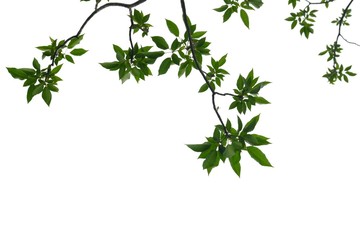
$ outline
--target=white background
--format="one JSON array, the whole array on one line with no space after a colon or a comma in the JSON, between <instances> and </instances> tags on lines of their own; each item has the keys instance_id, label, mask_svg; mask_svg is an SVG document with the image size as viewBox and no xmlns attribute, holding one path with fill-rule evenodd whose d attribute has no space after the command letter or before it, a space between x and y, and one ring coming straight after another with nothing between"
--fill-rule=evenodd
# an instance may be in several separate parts
<instances>
[{"instance_id":1,"label":"white background","mask_svg":"<svg viewBox=\"0 0 360 240\"><path fill-rule=\"evenodd\" d=\"M317 54L335 39L338 28L328 23L340 14L347 1L338 1L328 10L322 8L315 30L316 34L308 40L299 36L298 30L290 32L290 24L284 21L291 10L286 1L265 1L264 7L250 15L251 31L246 29L237 15L227 23L222 25L222 15L210 10L223 4L221 0L187 1L188 13L200 30L207 30L213 56L217 59L228 52L227 70L232 73L226 80L224 91L231 91L239 73L246 74L252 67L260 79L273 82L261 92L272 104L256 108L245 119L262 113L256 132L270 137L272 144L262 148L275 168L261 167L244 153L242 160L242 175L240 179L233 173L228 163L222 164L208 176L201 166L196 154L186 147L185 143L200 143L212 133L213 126L218 123L212 108L210 93L197 94L197 90L204 82L196 71L188 78L177 79L175 68L163 77L154 76L139 84L131 80L122 85L116 73L105 70L97 63L115 60L112 43L128 48L128 10L119 8L107 9L96 16L85 29L85 39L80 46L90 51L83 56L75 59L77 65L65 64L59 75L65 80L59 84L60 92L54 95L50 109L38 96L30 104L26 104L26 90L21 81L12 79L4 67L30 67L33 57L40 59L40 52L33 47L49 44L48 37L64 39L76 33L82 22L94 8L93 4L74 1L17 0L3 2L0 11L1 40L0 51L0 240L36 239L40 240L137 239L228 239L281 239L342 239L353 240L360 238L359 153L360 118L358 112L360 84L359 77L352 78L349 84L341 83L331 86L321 77L329 64ZM146 2L139 9L151 13L152 35L164 35L171 40L163 18L168 18L178 23L183 32L179 1L159 0ZM343 63L354 64L354 71L360 72L359 57L360 47L344 44ZM359 2L354 2L352 28L344 29L344 35L351 40L359 42L358 32L360 21ZM235 117L226 110L230 99L217 99L223 117Z\"/></svg>"}]
</instances>

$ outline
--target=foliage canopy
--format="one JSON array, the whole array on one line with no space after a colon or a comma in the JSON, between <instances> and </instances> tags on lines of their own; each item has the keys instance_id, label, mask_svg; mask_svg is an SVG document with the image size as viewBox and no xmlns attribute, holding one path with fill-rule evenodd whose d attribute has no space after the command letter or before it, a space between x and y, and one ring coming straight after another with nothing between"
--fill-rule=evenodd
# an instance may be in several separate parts
<instances>
[{"instance_id":1,"label":"foliage canopy","mask_svg":"<svg viewBox=\"0 0 360 240\"><path fill-rule=\"evenodd\" d=\"M256 115L246 122L242 121L242 116L249 113L257 105L270 103L266 98L260 95L261 89L269 84L269 81L261 81L253 70L243 75L239 73L233 92L220 92L221 87L229 72L224 68L227 61L227 53L219 59L211 58L210 43L206 36L206 31L198 29L196 24L192 23L187 13L185 0L180 0L185 32L180 32L179 23L165 18L165 23L172 38L167 40L162 36L151 35L151 15L137 8L148 0L137 0L130 4L126 3L95 0L80 0L87 2L95 2L95 9L84 22L76 34L66 39L60 40L51 37L49 44L36 47L41 51L41 61L34 57L31 67L25 68L8 67L7 69L13 78L23 81L23 86L27 88L27 103L31 101L36 95L41 95L46 104L50 106L53 93L59 91L58 84L63 80L59 75L65 62L74 64L76 59L88 51L79 46L84 37L83 31L85 27L95 15L109 7L121 7L129 10L129 46L120 46L113 43L114 59L99 64L104 68L117 73L119 80L123 83L132 79L139 82L154 74L153 64L157 63L157 75L167 74L170 68L176 68L178 77L187 77L194 72L198 72L205 82L198 89L199 93L208 92L211 96L211 102L215 113L219 121L214 127L213 133L203 143L186 145L192 150L199 153L199 158L203 160L203 168L209 173L222 162L228 160L236 175L241 176L241 160L243 152L247 152L250 157L263 166L272 167L271 163L260 147L270 144L269 138L256 133L255 129L260 119L260 115ZM334 41L326 46L318 55L327 56L327 61L331 63L323 76L331 85L339 81L349 82L350 77L357 75L352 70L352 65L347 66L340 63L340 57L343 49L340 41L359 46L359 44L350 41L343 36L342 29L350 25L352 0L349 0L339 16L330 22L338 27L338 32ZM285 20L289 22L291 29L299 29L300 35L309 38L314 32L314 26L319 9L328 7L336 0L322 0L318 2L295 0L288 0L288 4L293 10ZM255 11L263 6L263 0L224 0L213 10L221 14L224 24L232 17L237 15L246 28L251 29L250 12ZM229 97L233 100L228 108L236 114L236 122L220 115L216 101L217 97ZM139 42L133 42L134 34L140 34L142 38L149 38L153 44L144 46Z\"/></svg>"}]
</instances>

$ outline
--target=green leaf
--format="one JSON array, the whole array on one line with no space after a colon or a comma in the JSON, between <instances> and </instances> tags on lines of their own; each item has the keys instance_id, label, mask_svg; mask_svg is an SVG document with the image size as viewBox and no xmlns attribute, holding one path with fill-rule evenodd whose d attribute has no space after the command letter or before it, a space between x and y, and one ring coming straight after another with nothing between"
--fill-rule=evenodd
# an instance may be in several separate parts
<instances>
[{"instance_id":1,"label":"green leaf","mask_svg":"<svg viewBox=\"0 0 360 240\"><path fill-rule=\"evenodd\" d=\"M269 82L264 81L266 82L261 82L257 84L251 89L249 93L254 94L258 94L259 91L265 86L271 83Z\"/></svg>"},{"instance_id":2,"label":"green leaf","mask_svg":"<svg viewBox=\"0 0 360 240\"><path fill-rule=\"evenodd\" d=\"M193 39L196 39L201 37L206 34L206 31L198 31L200 32L196 32L192 34ZM202 45L199 43L197 43L197 45ZM205 42L205 38L203 41Z\"/></svg>"},{"instance_id":3,"label":"green leaf","mask_svg":"<svg viewBox=\"0 0 360 240\"><path fill-rule=\"evenodd\" d=\"M171 49L173 52L181 46L181 44L178 40L177 38L172 42L171 47Z\"/></svg>"},{"instance_id":4,"label":"green leaf","mask_svg":"<svg viewBox=\"0 0 360 240\"><path fill-rule=\"evenodd\" d=\"M37 59L35 57L33 60L33 64L32 62L34 69L37 69L35 70L40 71L41 66L40 65Z\"/></svg>"},{"instance_id":5,"label":"green leaf","mask_svg":"<svg viewBox=\"0 0 360 240\"><path fill-rule=\"evenodd\" d=\"M111 71L114 71L119 69L120 67L120 66L119 62L103 62L105 63L100 63L101 66Z\"/></svg>"},{"instance_id":6,"label":"green leaf","mask_svg":"<svg viewBox=\"0 0 360 240\"><path fill-rule=\"evenodd\" d=\"M139 53L135 56L143 57L143 56L153 59L158 59L156 58L160 57L164 55L164 52L162 51L155 51L153 52L145 52Z\"/></svg>"},{"instance_id":7,"label":"green leaf","mask_svg":"<svg viewBox=\"0 0 360 240\"><path fill-rule=\"evenodd\" d=\"M171 33L177 37L179 37L179 30L176 24L170 20L166 19L166 23L168 28Z\"/></svg>"},{"instance_id":8,"label":"green leaf","mask_svg":"<svg viewBox=\"0 0 360 240\"><path fill-rule=\"evenodd\" d=\"M225 148L225 152L224 150L223 156L226 158L230 158L229 159L233 157L234 156L236 152L235 153L235 149L233 145L229 145Z\"/></svg>"},{"instance_id":9,"label":"green leaf","mask_svg":"<svg viewBox=\"0 0 360 240\"><path fill-rule=\"evenodd\" d=\"M71 40L70 41L68 45L69 50L70 49L74 47L80 43L83 38L84 35L83 34L78 37L76 37Z\"/></svg>"},{"instance_id":10,"label":"green leaf","mask_svg":"<svg viewBox=\"0 0 360 240\"><path fill-rule=\"evenodd\" d=\"M188 77L189 76L191 72L193 67L192 63L188 63L188 65L186 67L185 72L185 76Z\"/></svg>"},{"instance_id":11,"label":"green leaf","mask_svg":"<svg viewBox=\"0 0 360 240\"><path fill-rule=\"evenodd\" d=\"M74 49L69 53L75 56L80 56L86 53L87 51L87 50L81 48L75 49Z\"/></svg>"},{"instance_id":12,"label":"green leaf","mask_svg":"<svg viewBox=\"0 0 360 240\"><path fill-rule=\"evenodd\" d=\"M208 88L209 88L207 83L205 83L200 87L199 92L199 93L206 92L204 91L208 90Z\"/></svg>"},{"instance_id":13,"label":"green leaf","mask_svg":"<svg viewBox=\"0 0 360 240\"><path fill-rule=\"evenodd\" d=\"M271 163L269 161L266 156L259 148L252 146L248 146L247 149L248 152L251 157L261 165L263 166L267 166L272 167Z\"/></svg>"},{"instance_id":14,"label":"green leaf","mask_svg":"<svg viewBox=\"0 0 360 240\"><path fill-rule=\"evenodd\" d=\"M130 76L130 72L123 72L119 71L119 79L123 82L121 83L125 83L128 79L129 81L131 74Z\"/></svg>"},{"instance_id":15,"label":"green leaf","mask_svg":"<svg viewBox=\"0 0 360 240\"><path fill-rule=\"evenodd\" d=\"M230 130L231 132L232 126L231 122L228 118L226 124L226 128L229 132Z\"/></svg>"},{"instance_id":16,"label":"green leaf","mask_svg":"<svg viewBox=\"0 0 360 240\"><path fill-rule=\"evenodd\" d=\"M211 147L211 144L207 142L206 142L202 144L187 144L187 146L191 149L196 152L203 152L207 150Z\"/></svg>"},{"instance_id":17,"label":"green leaf","mask_svg":"<svg viewBox=\"0 0 360 240\"><path fill-rule=\"evenodd\" d=\"M42 97L45 102L49 107L51 102L52 96L52 94L49 88L47 87L46 86L43 90L42 95Z\"/></svg>"},{"instance_id":18,"label":"green leaf","mask_svg":"<svg viewBox=\"0 0 360 240\"><path fill-rule=\"evenodd\" d=\"M238 90L242 90L244 88L244 84L245 78L240 74L237 81L237 86Z\"/></svg>"},{"instance_id":19,"label":"green leaf","mask_svg":"<svg viewBox=\"0 0 360 240\"><path fill-rule=\"evenodd\" d=\"M24 83L23 86L26 87L24 86L28 86L32 85L36 83L38 79L34 77L32 77L28 78Z\"/></svg>"},{"instance_id":20,"label":"green leaf","mask_svg":"<svg viewBox=\"0 0 360 240\"><path fill-rule=\"evenodd\" d=\"M135 9L133 16L134 20L139 23L143 23L142 18L143 18L143 14L139 11Z\"/></svg>"},{"instance_id":21,"label":"green leaf","mask_svg":"<svg viewBox=\"0 0 360 240\"><path fill-rule=\"evenodd\" d=\"M250 25L249 20L249 18L247 12L245 10L241 9L240 11L240 15L242 20L244 24L247 28L250 28L249 23Z\"/></svg>"},{"instance_id":22,"label":"green leaf","mask_svg":"<svg viewBox=\"0 0 360 240\"><path fill-rule=\"evenodd\" d=\"M226 10L228 7L227 5L221 5L223 6L213 9L214 10L218 12L222 12Z\"/></svg>"},{"instance_id":23,"label":"green leaf","mask_svg":"<svg viewBox=\"0 0 360 240\"><path fill-rule=\"evenodd\" d=\"M269 142L268 141L269 137L268 139L267 137L255 134L248 134L244 136L244 140L250 144L251 145L256 146L267 145L271 143Z\"/></svg>"},{"instance_id":24,"label":"green leaf","mask_svg":"<svg viewBox=\"0 0 360 240\"><path fill-rule=\"evenodd\" d=\"M65 55L65 59L69 62L74 64L75 63L72 57L73 56L67 55Z\"/></svg>"},{"instance_id":25,"label":"green leaf","mask_svg":"<svg viewBox=\"0 0 360 240\"><path fill-rule=\"evenodd\" d=\"M352 76L356 76L358 74L351 72L348 71L347 73L346 71L347 75Z\"/></svg>"},{"instance_id":26,"label":"green leaf","mask_svg":"<svg viewBox=\"0 0 360 240\"><path fill-rule=\"evenodd\" d=\"M163 60L159 68L158 76L159 75L161 75L166 73L169 69L172 63L172 59L171 58L167 58Z\"/></svg>"},{"instance_id":27,"label":"green leaf","mask_svg":"<svg viewBox=\"0 0 360 240\"><path fill-rule=\"evenodd\" d=\"M57 66L53 69L52 68L50 75L55 75L61 70L62 66L62 64Z\"/></svg>"},{"instance_id":28,"label":"green leaf","mask_svg":"<svg viewBox=\"0 0 360 240\"><path fill-rule=\"evenodd\" d=\"M257 96L256 98L255 96L255 99L256 103L261 104L270 104L270 102L265 99L265 98Z\"/></svg>"},{"instance_id":29,"label":"green leaf","mask_svg":"<svg viewBox=\"0 0 360 240\"><path fill-rule=\"evenodd\" d=\"M36 47L37 49L44 52L52 50L52 49L51 45L47 45L49 46L40 46Z\"/></svg>"},{"instance_id":30,"label":"green leaf","mask_svg":"<svg viewBox=\"0 0 360 240\"><path fill-rule=\"evenodd\" d=\"M58 87L57 87L53 84L48 84L47 87L48 87L50 91L57 92L59 91Z\"/></svg>"},{"instance_id":31,"label":"green leaf","mask_svg":"<svg viewBox=\"0 0 360 240\"><path fill-rule=\"evenodd\" d=\"M223 22L229 21L228 20L234 12L232 8L228 8L225 12L223 16Z\"/></svg>"},{"instance_id":32,"label":"green leaf","mask_svg":"<svg viewBox=\"0 0 360 240\"><path fill-rule=\"evenodd\" d=\"M44 87L44 85L42 84L37 84L39 85L35 85L33 90L32 95L34 96L41 93L43 91Z\"/></svg>"},{"instance_id":33,"label":"green leaf","mask_svg":"<svg viewBox=\"0 0 360 240\"><path fill-rule=\"evenodd\" d=\"M238 152L235 154L229 159L230 163L231 166L235 173L240 177L241 170L241 166L240 163L241 157L240 152Z\"/></svg>"},{"instance_id":34,"label":"green leaf","mask_svg":"<svg viewBox=\"0 0 360 240\"><path fill-rule=\"evenodd\" d=\"M119 54L124 58L125 56L125 54L122 48L117 45L113 44L113 48L116 53Z\"/></svg>"},{"instance_id":35,"label":"green leaf","mask_svg":"<svg viewBox=\"0 0 360 240\"><path fill-rule=\"evenodd\" d=\"M242 132L247 133L253 131L259 120L260 115L258 115L254 117L248 122L246 124L244 127Z\"/></svg>"},{"instance_id":36,"label":"green leaf","mask_svg":"<svg viewBox=\"0 0 360 240\"><path fill-rule=\"evenodd\" d=\"M141 78L143 77L141 76L143 76L141 72L138 68L135 67L131 69L131 74L134 76L137 81Z\"/></svg>"},{"instance_id":37,"label":"green leaf","mask_svg":"<svg viewBox=\"0 0 360 240\"><path fill-rule=\"evenodd\" d=\"M10 73L13 78L23 80L27 78L27 75L23 70L15 68L10 68L8 67L7 69L9 73Z\"/></svg>"},{"instance_id":38,"label":"green leaf","mask_svg":"<svg viewBox=\"0 0 360 240\"><path fill-rule=\"evenodd\" d=\"M241 120L239 116L237 118L238 128L238 130L237 128L238 134L242 129L243 125Z\"/></svg>"},{"instance_id":39,"label":"green leaf","mask_svg":"<svg viewBox=\"0 0 360 240\"><path fill-rule=\"evenodd\" d=\"M218 156L218 152L216 150L212 150L207 156L203 163L203 169L207 169L208 171L209 174L213 168L217 166L218 166L220 159Z\"/></svg>"},{"instance_id":40,"label":"green leaf","mask_svg":"<svg viewBox=\"0 0 360 240\"><path fill-rule=\"evenodd\" d=\"M181 61L181 60L176 54L172 54L171 58L173 62L177 65L179 65Z\"/></svg>"},{"instance_id":41,"label":"green leaf","mask_svg":"<svg viewBox=\"0 0 360 240\"><path fill-rule=\"evenodd\" d=\"M238 101L234 101L230 104L229 109L233 109L237 107L238 103Z\"/></svg>"},{"instance_id":42,"label":"green leaf","mask_svg":"<svg viewBox=\"0 0 360 240\"><path fill-rule=\"evenodd\" d=\"M35 88L35 85L30 85L27 92L27 102L29 103L32 99L34 95L33 93Z\"/></svg>"},{"instance_id":43,"label":"green leaf","mask_svg":"<svg viewBox=\"0 0 360 240\"><path fill-rule=\"evenodd\" d=\"M180 78L185 72L187 66L187 62L184 62L180 64L178 72L178 77Z\"/></svg>"},{"instance_id":44,"label":"green leaf","mask_svg":"<svg viewBox=\"0 0 360 240\"><path fill-rule=\"evenodd\" d=\"M254 6L256 8L260 8L263 4L262 0L249 0L250 4Z\"/></svg>"},{"instance_id":45,"label":"green leaf","mask_svg":"<svg viewBox=\"0 0 360 240\"><path fill-rule=\"evenodd\" d=\"M169 46L164 38L160 36L153 36L152 39L154 43L155 43L157 47L164 50L169 49Z\"/></svg>"},{"instance_id":46,"label":"green leaf","mask_svg":"<svg viewBox=\"0 0 360 240\"><path fill-rule=\"evenodd\" d=\"M30 68L20 68L19 70L23 71L26 75L27 73L27 76L33 76L36 72L34 69Z\"/></svg>"},{"instance_id":47,"label":"green leaf","mask_svg":"<svg viewBox=\"0 0 360 240\"><path fill-rule=\"evenodd\" d=\"M220 67L226 63L227 54L225 54L225 55L221 57L221 58L218 62L218 66Z\"/></svg>"}]
</instances>

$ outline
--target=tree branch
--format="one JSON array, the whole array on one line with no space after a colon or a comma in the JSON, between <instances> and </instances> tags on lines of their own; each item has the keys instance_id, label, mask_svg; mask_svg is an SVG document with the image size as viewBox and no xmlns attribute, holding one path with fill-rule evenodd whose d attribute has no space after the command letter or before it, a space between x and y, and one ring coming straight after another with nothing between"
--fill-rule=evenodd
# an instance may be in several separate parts
<instances>
[{"instance_id":1,"label":"tree branch","mask_svg":"<svg viewBox=\"0 0 360 240\"><path fill-rule=\"evenodd\" d=\"M205 81L212 93L212 102L213 108L224 130L224 132L227 138L231 137L230 136L229 132L227 130L223 120L218 111L215 100L215 96L218 94L212 87L204 72L201 67L201 66L196 57L194 48L193 41L191 34L191 30L188 21L188 17L186 11L186 9L185 0L180 0L183 14L183 19L186 29L187 34L189 39L189 44L193 59L196 67Z\"/></svg>"},{"instance_id":2,"label":"tree branch","mask_svg":"<svg viewBox=\"0 0 360 240\"><path fill-rule=\"evenodd\" d=\"M312 5L316 5L327 4L331 2L334 2L336 0L330 0L323 2L312 2L308 0L305 1L308 2L308 6Z\"/></svg>"},{"instance_id":3,"label":"tree branch","mask_svg":"<svg viewBox=\"0 0 360 240\"><path fill-rule=\"evenodd\" d=\"M340 37L346 42L349 44L355 45L359 47L360 47L360 44L356 43L357 42L352 42L348 40L342 35Z\"/></svg>"},{"instance_id":4,"label":"tree branch","mask_svg":"<svg viewBox=\"0 0 360 240\"><path fill-rule=\"evenodd\" d=\"M130 50L131 48L129 55L130 53L130 60L132 64L133 62L133 57L134 47L132 39L132 31L134 24L132 12L132 10L130 7L129 9L130 25L129 30L129 34Z\"/></svg>"},{"instance_id":5,"label":"tree branch","mask_svg":"<svg viewBox=\"0 0 360 240\"><path fill-rule=\"evenodd\" d=\"M54 56L51 56L52 61L51 66L53 66L55 62L55 59L57 55L59 50L65 46L68 42L75 38L78 38L81 34L83 30L90 20L97 14L103 10L109 7L122 7L131 10L131 8L135 7L147 1L148 0L139 0L129 4L123 3L109 3L105 4L98 8L97 8L89 15L81 26L77 33L73 36L72 36L65 40L65 42L57 47L53 55Z\"/></svg>"},{"instance_id":6,"label":"tree branch","mask_svg":"<svg viewBox=\"0 0 360 240\"><path fill-rule=\"evenodd\" d=\"M338 33L336 39L334 43L334 48L333 52L334 56L334 65L338 64L337 63L336 52L337 52L339 39L340 37L344 38L343 37L341 33L342 28L343 24L346 14L347 11L350 7L353 2L353 0L351 0L348 4L344 10L343 8L343 12L339 21Z\"/></svg>"}]
</instances>

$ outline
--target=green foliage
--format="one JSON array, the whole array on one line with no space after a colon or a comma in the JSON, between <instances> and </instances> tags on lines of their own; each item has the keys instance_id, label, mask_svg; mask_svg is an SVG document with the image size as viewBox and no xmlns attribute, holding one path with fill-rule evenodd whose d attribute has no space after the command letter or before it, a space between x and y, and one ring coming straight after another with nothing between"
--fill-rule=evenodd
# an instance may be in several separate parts
<instances>
[{"instance_id":1,"label":"green foliage","mask_svg":"<svg viewBox=\"0 0 360 240\"><path fill-rule=\"evenodd\" d=\"M167 41L163 36L151 36L151 39L154 44L159 50L151 52L152 46L140 47L137 42L132 49L131 47L126 51L114 44L114 50L116 54L117 60L112 62L108 62L100 63L103 67L111 71L118 71L120 80L123 82L129 80L132 75L136 81L145 80L146 76L152 75L149 65L154 64L158 58L162 57L165 53L169 55L161 61L158 72L158 75L166 74L172 65L178 66L178 78L185 74L186 77L190 75L192 69L196 69L188 39L186 32L183 34L183 38L181 38L179 27L172 21L168 19L165 19L167 28L171 34L176 37L171 41ZM191 25L190 19L188 20L191 26L191 31L193 43L193 46L197 59L200 64L202 63L203 55L209 55L210 51L207 47L211 44L206 41L205 31L196 31L196 25ZM217 78L221 77L220 73L222 70L217 74ZM148 16L150 15L144 15L141 11L141 16ZM135 17L136 9L133 18Z\"/></svg>"},{"instance_id":2,"label":"green foliage","mask_svg":"<svg viewBox=\"0 0 360 240\"><path fill-rule=\"evenodd\" d=\"M265 166L272 167L272 166L268 160L265 154L258 148L253 146L249 146L248 148L247 146L247 150L250 156L260 164L260 165Z\"/></svg>"},{"instance_id":3,"label":"green foliage","mask_svg":"<svg viewBox=\"0 0 360 240\"><path fill-rule=\"evenodd\" d=\"M234 172L240 177L241 167L240 161L242 152L247 151L253 159L263 166L271 166L271 165L264 153L256 146L258 146L270 144L267 137L251 133L255 128L259 120L259 115L254 117L242 127L243 125L239 116L237 119L237 124L236 128L234 127L230 120L227 120L225 128L221 125L216 125L212 137L206 137L207 141L201 144L192 144L186 145L191 149L196 152L200 153L198 158L203 159L203 167L209 174L213 169L219 165L220 161L225 162L227 158ZM229 134L228 136L225 132L225 129Z\"/></svg>"},{"instance_id":4,"label":"green foliage","mask_svg":"<svg viewBox=\"0 0 360 240\"><path fill-rule=\"evenodd\" d=\"M39 61L35 58L33 59L32 68L7 68L8 71L14 79L24 80L23 86L28 88L27 93L27 101L28 103L37 95L41 93L42 98L47 105L50 106L52 98L52 92L58 92L59 90L57 86L58 82L63 81L58 75L63 65L64 64L60 64L64 59L74 64L73 56L81 56L87 52L87 50L80 48L72 49L80 43L83 38L83 35L79 35L71 38L67 41L63 40L59 41L55 39L50 38L50 44L36 47L42 52L42 60L49 59L51 63L46 67L42 67ZM65 53L64 49L70 50L69 54Z\"/></svg>"},{"instance_id":5,"label":"green foliage","mask_svg":"<svg viewBox=\"0 0 360 240\"><path fill-rule=\"evenodd\" d=\"M227 53L217 60L211 56L209 47L211 43L206 38L206 31L197 30L197 25L192 23L186 13L184 0L180 0L184 19L185 31L181 32L177 24L171 20L165 19L166 28L171 34L171 39L166 39L162 36L149 36L149 29L153 26L149 23L150 15L133 8L147 0L139 0L132 4L117 3L105 4L98 8L102 0L95 0L95 9L75 36L60 41L50 38L50 44L37 47L42 53L42 61L48 60L49 64L45 64L34 57L31 68L21 68L7 67L8 72L13 78L23 81L23 86L27 88L27 101L30 102L36 95L40 95L47 105L51 104L53 92L58 92L58 82L63 81L58 75L65 61L75 64L74 58L85 54L88 51L78 46L85 35L81 34L84 27L91 18L106 7L117 6L128 8L130 21L129 34L129 47L123 47L113 44L113 50L116 58L112 61L99 63L102 67L110 71L116 71L123 84L132 77L138 82L152 75L151 66L158 62L158 75L167 74L172 65L176 67L178 77L188 77L194 69L199 72L203 78L204 82L198 92L206 92L211 94L213 108L220 124L215 125L213 133L210 137L206 137L206 141L200 144L189 144L188 147L199 154L199 158L203 160L202 167L209 173L222 162L228 160L233 171L239 176L241 175L241 161L243 152L248 152L250 157L263 166L272 167L267 157L259 147L270 144L269 138L254 132L261 116L257 114L244 124L240 117L252 110L253 107L259 104L270 104L268 100L259 95L260 90L271 82L264 81L259 83L259 77L255 77L253 69L245 77L240 74L232 93L217 92L229 73L224 67L227 60ZM348 42L341 33L341 28L350 24L348 20L351 16L350 2L339 17L332 21L338 28L338 35L333 44L327 45L325 50L319 54L327 56L327 61L332 61L332 65L324 75L331 84L340 81L347 81L357 74L351 71L352 66L346 66L339 63L339 58L343 50L339 43L339 39L343 39ZM328 8L330 3L335 0L323 0L319 2L303 1L307 6L297 9L301 0L288 0L288 4L295 10L285 19L291 23L291 30L300 27L300 34L307 38L314 33L314 27L317 11L314 6L324 6ZM222 18L225 23L235 13L239 14L241 21L246 27L250 28L249 12L260 8L263 4L263 0L223 0L224 4L214 10L223 14ZM233 122L229 119L224 121L218 110L219 108L216 104L216 97L233 97L229 109L236 109L237 120ZM151 45L143 46L137 41L134 45L132 36L141 31L142 38L149 37L148 41ZM207 66L207 71L203 70L203 66ZM89 0L79 0L88 2Z\"/></svg>"},{"instance_id":6,"label":"green foliage","mask_svg":"<svg viewBox=\"0 0 360 240\"><path fill-rule=\"evenodd\" d=\"M8 72L12 75L13 78L18 79L24 81L23 86L28 87L27 94L27 101L30 102L33 98L35 96L42 93L42 97L46 104L50 106L51 100L52 92L58 92L57 83L62 79L56 75L61 69L62 65L59 65L53 69L49 70L51 68L41 68L40 64L36 58L34 58L33 63L33 68L7 68Z\"/></svg>"},{"instance_id":7,"label":"green foliage","mask_svg":"<svg viewBox=\"0 0 360 240\"><path fill-rule=\"evenodd\" d=\"M336 57L339 57L342 50L341 46L337 44L335 45L328 45L326 50L320 53L319 55L323 55L328 54L328 59L326 60L331 61L332 59L334 63L332 67L328 69L326 73L322 76L325 78L332 84L339 80L340 81L344 80L345 82L349 82L349 77L352 77L358 75L355 73L350 71L352 67L353 66L349 66L345 67L337 62Z\"/></svg>"},{"instance_id":8,"label":"green foliage","mask_svg":"<svg viewBox=\"0 0 360 240\"><path fill-rule=\"evenodd\" d=\"M152 46L138 47L140 46L136 43L134 47L127 50L123 50L122 48L117 45L113 44L113 49L116 55L116 61L100 63L103 67L111 71L118 71L119 78L123 83L128 80L129 80L131 75L132 75L138 83L141 80L145 80L145 77L153 74L148 66L154 64L158 58L164 55L164 51L150 51L152 48Z\"/></svg>"},{"instance_id":9,"label":"green foliage","mask_svg":"<svg viewBox=\"0 0 360 240\"><path fill-rule=\"evenodd\" d=\"M338 34L334 43L326 46L326 50L322 51L319 55L327 55L327 61L332 61L332 65L323 76L325 78L329 81L329 83L333 84L337 81L343 81L348 82L350 77L356 76L356 73L350 71L351 66L346 67L338 61L343 49L339 43L339 37L343 38L345 41L350 42L345 39L341 33L342 27L351 25L348 20L352 15L350 7L352 0L345 9L342 9L341 15L331 22L337 26L338 26ZM321 2L314 3L309 1L306 7L295 12L290 13L290 17L289 17L284 20L291 22L291 29L293 29L300 24L300 34L306 36L304 37L309 38L310 34L314 33L313 27L315 22L317 10L312 10L310 6L322 5L328 8L330 3L335 1L333 0L321 0ZM299 0L289 0L288 3L290 5L295 9Z\"/></svg>"},{"instance_id":10,"label":"green foliage","mask_svg":"<svg viewBox=\"0 0 360 240\"><path fill-rule=\"evenodd\" d=\"M295 8L297 4L300 0L288 0L288 4L291 5L292 5L293 8Z\"/></svg>"},{"instance_id":11,"label":"green foliage","mask_svg":"<svg viewBox=\"0 0 360 240\"><path fill-rule=\"evenodd\" d=\"M219 7L214 9L215 11L219 12L223 12L223 22L224 22L228 21L233 14L236 13L240 12L240 16L242 21L247 28L250 28L250 22L248 14L246 10L254 10L260 8L263 4L262 0L244 0L240 3L239 0L224 0L225 4Z\"/></svg>"},{"instance_id":12,"label":"green foliage","mask_svg":"<svg viewBox=\"0 0 360 240\"><path fill-rule=\"evenodd\" d=\"M212 90L216 90L216 86L222 87L221 86L222 81L224 81L224 77L229 74L229 72L221 67L226 63L226 60L227 54L223 56L217 61L213 58L211 58L211 65L207 65L207 66L209 70L206 75L207 79L209 83L205 83L200 87L199 92L204 92L209 89L209 85L210 86Z\"/></svg>"},{"instance_id":13,"label":"green foliage","mask_svg":"<svg viewBox=\"0 0 360 240\"><path fill-rule=\"evenodd\" d=\"M351 24L348 21L348 19L352 16L351 13L352 10L350 9L343 9L342 12L341 16L336 18L336 19L331 22L332 23L336 24L338 26L342 25L343 26L348 26Z\"/></svg>"},{"instance_id":14,"label":"green foliage","mask_svg":"<svg viewBox=\"0 0 360 240\"><path fill-rule=\"evenodd\" d=\"M180 34L178 26L173 22L170 20L166 19L166 23L169 31L174 35L176 36L174 37L179 37L179 33Z\"/></svg>"},{"instance_id":15,"label":"green foliage","mask_svg":"<svg viewBox=\"0 0 360 240\"><path fill-rule=\"evenodd\" d=\"M314 30L313 28L316 16L316 14L317 10L313 10L308 6L307 8L301 9L296 13L290 13L290 17L289 17L284 20L292 22L291 23L291 29L294 29L299 23L300 27L300 34L306 36L304 37L309 38L310 34L314 34Z\"/></svg>"},{"instance_id":16,"label":"green foliage","mask_svg":"<svg viewBox=\"0 0 360 240\"><path fill-rule=\"evenodd\" d=\"M232 109L237 109L239 114L245 114L247 110L251 110L254 105L259 104L269 104L270 102L264 98L258 95L262 88L270 83L266 81L262 82L258 82L259 77L254 77L254 72L252 69L248 74L246 78L240 74L237 81L237 87L234 91L235 96L233 98L234 101L231 104L229 108Z\"/></svg>"},{"instance_id":17,"label":"green foliage","mask_svg":"<svg viewBox=\"0 0 360 240\"><path fill-rule=\"evenodd\" d=\"M150 27L152 27L153 26L149 23L148 22L150 18L150 14L148 14L144 15L144 13L135 9L133 15L131 16L134 23L131 27L133 30L133 32L134 34L141 30L142 34L142 37L144 37L148 35Z\"/></svg>"},{"instance_id":18,"label":"green foliage","mask_svg":"<svg viewBox=\"0 0 360 240\"><path fill-rule=\"evenodd\" d=\"M152 38L153 42L155 43L158 48L165 50L169 49L169 45L168 44L164 38L160 36L155 36L153 37Z\"/></svg>"}]
</instances>

